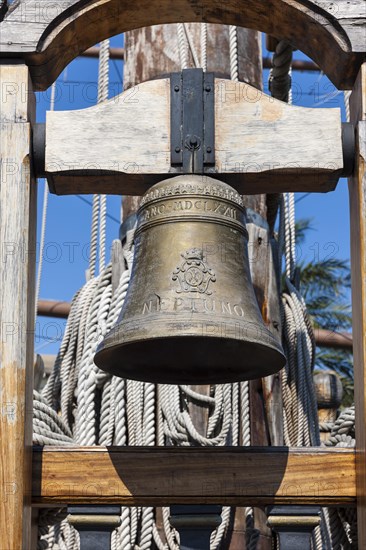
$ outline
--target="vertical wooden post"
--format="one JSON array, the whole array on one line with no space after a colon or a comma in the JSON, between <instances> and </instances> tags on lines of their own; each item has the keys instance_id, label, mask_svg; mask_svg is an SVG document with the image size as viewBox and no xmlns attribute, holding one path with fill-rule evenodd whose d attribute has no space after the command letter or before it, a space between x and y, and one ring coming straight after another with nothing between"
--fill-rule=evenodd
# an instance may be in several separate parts
<instances>
[{"instance_id":1,"label":"vertical wooden post","mask_svg":"<svg viewBox=\"0 0 366 550\"><path fill-rule=\"evenodd\" d=\"M5 550L22 550L31 548L31 475L33 355L35 239L36 215L36 190L31 168L31 123L34 119L34 97L27 67L22 63L0 64L0 119L1 133L0 210L0 241L1 251L0 274L0 483L0 548Z\"/></svg>"},{"instance_id":2,"label":"vertical wooden post","mask_svg":"<svg viewBox=\"0 0 366 550\"><path fill-rule=\"evenodd\" d=\"M366 417L366 62L361 69L351 97L351 121L356 125L356 159L354 175L349 182L350 204L351 242L352 301L353 335L354 373L356 429L356 446L357 450L356 459L357 501L358 541L359 548L366 548L366 431L365 427Z\"/></svg>"}]
</instances>

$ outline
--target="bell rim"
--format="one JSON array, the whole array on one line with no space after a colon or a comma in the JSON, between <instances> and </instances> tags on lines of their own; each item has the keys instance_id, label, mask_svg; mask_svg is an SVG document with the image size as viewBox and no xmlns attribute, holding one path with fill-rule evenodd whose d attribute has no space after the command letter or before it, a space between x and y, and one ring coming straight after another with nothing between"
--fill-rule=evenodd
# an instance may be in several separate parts
<instances>
[{"instance_id":1,"label":"bell rim","mask_svg":"<svg viewBox=\"0 0 366 550\"><path fill-rule=\"evenodd\" d=\"M281 370L286 364L286 358L280 346L265 344L247 340L225 339L215 336L188 335L179 335L174 337L161 336L142 340L136 340L117 344L113 346L103 346L104 341L98 349L94 359L97 366L102 370L116 376L150 383L173 384L196 384L219 383L231 383L256 379L275 374ZM176 346L176 341L181 340L185 348L189 348L190 340L204 340L210 345L210 349L213 350L213 344L217 344L219 349L223 347L223 342L231 344L235 343L237 348L243 348L240 353L247 352L250 348L257 353L261 351L267 357L260 367L248 366L248 361L236 362L230 366L230 358L216 362L210 360L210 364L198 365L193 361L184 367L184 371L174 363L174 360L169 358L170 352L166 354L167 358L163 361L148 351L151 342L154 346L163 340L169 340L172 346ZM134 364L128 356L135 353L136 347L139 343L146 356L144 364ZM111 354L121 356L118 360L111 361ZM273 343L277 343L275 339Z\"/></svg>"},{"instance_id":2,"label":"bell rim","mask_svg":"<svg viewBox=\"0 0 366 550\"><path fill-rule=\"evenodd\" d=\"M281 345L272 335L271 341L265 343L251 339L223 338L216 335L206 336L195 334L160 335L142 339L138 338L124 342L112 344L105 340L99 345L94 359L96 365L104 371L120 377L154 383L179 384L186 384L229 383L261 378L279 372L286 364L287 360ZM184 360L184 352L179 350L179 343L187 354L191 346L201 349L209 348L205 364L201 364L189 355L188 367ZM248 359L248 352L255 354L255 367ZM185 377L180 371L180 364L191 373ZM259 366L257 358L261 353L265 358ZM139 354L143 356L143 362L135 360ZM162 354L156 354L157 347L163 350ZM164 374L157 376L155 369ZM220 354L226 358L217 360ZM244 359L238 361L238 356ZM167 344L164 349L163 341ZM150 370L154 373L149 376ZM204 375L199 374L204 371Z\"/></svg>"}]
</instances>

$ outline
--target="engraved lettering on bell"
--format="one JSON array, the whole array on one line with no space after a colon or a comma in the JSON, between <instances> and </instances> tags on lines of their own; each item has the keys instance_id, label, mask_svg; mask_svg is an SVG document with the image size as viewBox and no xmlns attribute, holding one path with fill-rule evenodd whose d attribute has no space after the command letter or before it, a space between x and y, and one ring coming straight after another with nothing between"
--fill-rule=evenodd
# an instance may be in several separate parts
<instances>
[{"instance_id":1,"label":"engraved lettering on bell","mask_svg":"<svg viewBox=\"0 0 366 550\"><path fill-rule=\"evenodd\" d=\"M190 292L197 292L201 294L213 294L208 288L209 284L216 281L216 276L213 270L205 263L202 250L195 248L191 248L181 255L184 261L174 271L172 277L173 281L178 281L181 287L175 290L177 293Z\"/></svg>"}]
</instances>

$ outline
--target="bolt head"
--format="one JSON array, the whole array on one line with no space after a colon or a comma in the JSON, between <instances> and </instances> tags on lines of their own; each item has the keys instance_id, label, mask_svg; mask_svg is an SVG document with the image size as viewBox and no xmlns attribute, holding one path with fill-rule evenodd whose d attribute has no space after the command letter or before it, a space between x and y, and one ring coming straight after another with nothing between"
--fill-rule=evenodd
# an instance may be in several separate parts
<instances>
[{"instance_id":1,"label":"bolt head","mask_svg":"<svg viewBox=\"0 0 366 550\"><path fill-rule=\"evenodd\" d=\"M209 85L207 85L205 89L207 91L205 92L210 92L211 90L211 86Z\"/></svg>"},{"instance_id":2,"label":"bolt head","mask_svg":"<svg viewBox=\"0 0 366 550\"><path fill-rule=\"evenodd\" d=\"M178 153L182 150L181 149L178 145L176 148L175 146L175 152Z\"/></svg>"},{"instance_id":3,"label":"bolt head","mask_svg":"<svg viewBox=\"0 0 366 550\"><path fill-rule=\"evenodd\" d=\"M193 135L190 139L190 143L192 146L196 146L198 142L196 137L194 136Z\"/></svg>"},{"instance_id":4,"label":"bolt head","mask_svg":"<svg viewBox=\"0 0 366 550\"><path fill-rule=\"evenodd\" d=\"M177 85L176 84L174 88L175 92L178 92L180 89L181 88Z\"/></svg>"},{"instance_id":5,"label":"bolt head","mask_svg":"<svg viewBox=\"0 0 366 550\"><path fill-rule=\"evenodd\" d=\"M209 145L206 149L207 153L211 153L212 151L212 149Z\"/></svg>"}]
</instances>

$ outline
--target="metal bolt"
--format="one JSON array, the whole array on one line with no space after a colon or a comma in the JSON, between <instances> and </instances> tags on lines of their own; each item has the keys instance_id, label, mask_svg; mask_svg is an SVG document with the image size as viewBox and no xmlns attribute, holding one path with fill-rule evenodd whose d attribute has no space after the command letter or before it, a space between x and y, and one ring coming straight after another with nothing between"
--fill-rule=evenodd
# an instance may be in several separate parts
<instances>
[{"instance_id":1,"label":"metal bolt","mask_svg":"<svg viewBox=\"0 0 366 550\"><path fill-rule=\"evenodd\" d=\"M190 139L190 145L195 146L197 145L198 141L197 142L197 138L196 136L192 136Z\"/></svg>"},{"instance_id":2,"label":"metal bolt","mask_svg":"<svg viewBox=\"0 0 366 550\"><path fill-rule=\"evenodd\" d=\"M209 145L206 149L207 153L211 153L212 151L212 149Z\"/></svg>"},{"instance_id":3,"label":"metal bolt","mask_svg":"<svg viewBox=\"0 0 366 550\"><path fill-rule=\"evenodd\" d=\"M181 149L178 145L176 148L175 146L175 152L178 153L182 150Z\"/></svg>"},{"instance_id":4,"label":"metal bolt","mask_svg":"<svg viewBox=\"0 0 366 550\"><path fill-rule=\"evenodd\" d=\"M205 92L210 92L211 90L211 86L209 85L207 85L205 89L207 91Z\"/></svg>"},{"instance_id":5,"label":"metal bolt","mask_svg":"<svg viewBox=\"0 0 366 550\"><path fill-rule=\"evenodd\" d=\"M174 89L177 93L180 89L178 85L175 85Z\"/></svg>"}]
</instances>

